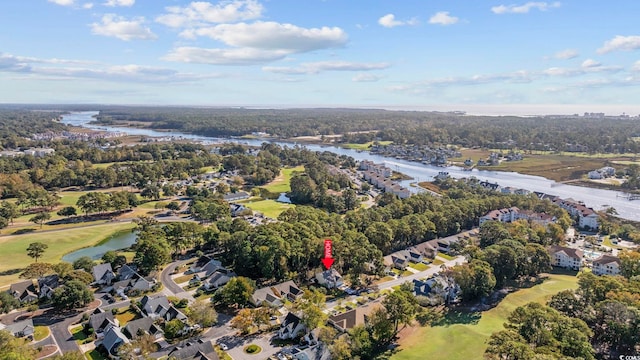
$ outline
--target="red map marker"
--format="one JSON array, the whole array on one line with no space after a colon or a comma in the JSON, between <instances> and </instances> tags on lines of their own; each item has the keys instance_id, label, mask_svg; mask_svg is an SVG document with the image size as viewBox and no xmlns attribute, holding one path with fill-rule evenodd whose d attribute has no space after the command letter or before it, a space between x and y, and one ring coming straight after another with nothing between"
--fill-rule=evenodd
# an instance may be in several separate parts
<instances>
[{"instance_id":1,"label":"red map marker","mask_svg":"<svg viewBox=\"0 0 640 360\"><path fill-rule=\"evenodd\" d=\"M334 262L334 260L332 257L332 241L329 239L325 239L324 242L324 259L323 257L321 261L326 268L327 270L331 267Z\"/></svg>"}]
</instances>

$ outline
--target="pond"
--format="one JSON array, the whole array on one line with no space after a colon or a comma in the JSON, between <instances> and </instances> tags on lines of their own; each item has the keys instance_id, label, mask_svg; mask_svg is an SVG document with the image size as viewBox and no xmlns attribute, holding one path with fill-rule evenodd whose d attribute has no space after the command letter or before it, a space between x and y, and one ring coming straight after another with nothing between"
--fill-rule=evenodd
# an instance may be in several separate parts
<instances>
[{"instance_id":1,"label":"pond","mask_svg":"<svg viewBox=\"0 0 640 360\"><path fill-rule=\"evenodd\" d=\"M132 232L124 232L122 233L118 233L107 240L95 246L81 249L75 251L67 254L62 257L63 261L72 263L79 258L87 256L95 260L99 259L108 251L125 249L136 243L136 234Z\"/></svg>"}]
</instances>

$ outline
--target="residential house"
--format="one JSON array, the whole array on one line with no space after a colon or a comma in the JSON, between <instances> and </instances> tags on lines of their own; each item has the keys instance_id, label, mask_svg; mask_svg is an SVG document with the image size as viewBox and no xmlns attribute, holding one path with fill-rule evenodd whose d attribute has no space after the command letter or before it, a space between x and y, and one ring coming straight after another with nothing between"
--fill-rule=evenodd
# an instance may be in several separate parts
<instances>
[{"instance_id":1,"label":"residential house","mask_svg":"<svg viewBox=\"0 0 640 360\"><path fill-rule=\"evenodd\" d=\"M232 217L236 217L242 215L248 208L242 204L230 203L230 207L231 215Z\"/></svg>"},{"instance_id":2,"label":"residential house","mask_svg":"<svg viewBox=\"0 0 640 360\"><path fill-rule=\"evenodd\" d=\"M115 326L111 326L105 333L100 345L104 347L108 353L112 358L118 358L118 349L121 345L130 343L130 341L122 332L119 327Z\"/></svg>"},{"instance_id":3,"label":"residential house","mask_svg":"<svg viewBox=\"0 0 640 360\"><path fill-rule=\"evenodd\" d=\"M370 303L366 305L357 307L353 309L340 314L330 316L328 322L341 332L345 332L356 326L365 324L368 317L373 311L378 309L382 306L379 300Z\"/></svg>"},{"instance_id":4,"label":"residential house","mask_svg":"<svg viewBox=\"0 0 640 360\"><path fill-rule=\"evenodd\" d=\"M250 198L250 196L247 192L241 191L242 192L232 193L228 193L224 195L223 194L223 199L228 202L230 202L242 200Z\"/></svg>"},{"instance_id":5,"label":"residential house","mask_svg":"<svg viewBox=\"0 0 640 360\"><path fill-rule=\"evenodd\" d=\"M51 299L52 296L55 289L60 285L59 278L58 274L49 275L39 278L38 280L39 298L44 298Z\"/></svg>"},{"instance_id":6,"label":"residential house","mask_svg":"<svg viewBox=\"0 0 640 360\"><path fill-rule=\"evenodd\" d=\"M391 266L394 268L401 270L406 270L407 267L409 263L409 261L406 257L402 256L391 255L390 257L391 261Z\"/></svg>"},{"instance_id":7,"label":"residential house","mask_svg":"<svg viewBox=\"0 0 640 360\"><path fill-rule=\"evenodd\" d=\"M491 211L486 214L479 219L479 225L481 225L487 221L494 221L507 222L507 223L515 221L519 219L519 215L520 209L516 207L512 207L510 208L505 208Z\"/></svg>"},{"instance_id":8,"label":"residential house","mask_svg":"<svg viewBox=\"0 0 640 360\"><path fill-rule=\"evenodd\" d=\"M89 327L93 329L96 336L99 339L103 337L108 329L115 326L118 327L120 323L115 318L111 311L106 311L98 307L90 316L88 321Z\"/></svg>"},{"instance_id":9,"label":"residential house","mask_svg":"<svg viewBox=\"0 0 640 360\"><path fill-rule=\"evenodd\" d=\"M252 294L251 302L255 307L265 305L273 307L280 307L284 305L285 301L295 301L303 295L303 291L292 281L289 281L279 284L258 289Z\"/></svg>"},{"instance_id":10,"label":"residential house","mask_svg":"<svg viewBox=\"0 0 640 360\"><path fill-rule=\"evenodd\" d=\"M127 264L124 264L118 271L118 275L117 277L119 281L125 280L129 280L137 274L137 271L132 267Z\"/></svg>"},{"instance_id":11,"label":"residential house","mask_svg":"<svg viewBox=\"0 0 640 360\"><path fill-rule=\"evenodd\" d=\"M432 299L432 305L442 304L444 302L448 303L456 299L460 291L459 286L453 282L442 276L437 276L424 280L413 280L414 290L414 294L417 296L424 296Z\"/></svg>"},{"instance_id":12,"label":"residential house","mask_svg":"<svg viewBox=\"0 0 640 360\"><path fill-rule=\"evenodd\" d=\"M22 303L26 303L33 302L38 300L38 296L34 285L32 280L27 280L17 283L11 284L9 291L11 295Z\"/></svg>"},{"instance_id":13,"label":"residential house","mask_svg":"<svg viewBox=\"0 0 640 360\"><path fill-rule=\"evenodd\" d=\"M111 285L112 281L116 278L115 274L113 271L110 263L102 263L104 264L95 265L92 271L94 278L95 284L102 285Z\"/></svg>"},{"instance_id":14,"label":"residential house","mask_svg":"<svg viewBox=\"0 0 640 360\"><path fill-rule=\"evenodd\" d=\"M33 320L29 318L29 319L24 320L7 325L0 324L0 330L4 330L10 332L14 336L19 338L24 337L32 339L34 334L34 327Z\"/></svg>"},{"instance_id":15,"label":"residential house","mask_svg":"<svg viewBox=\"0 0 640 360\"><path fill-rule=\"evenodd\" d=\"M614 256L606 255L602 255L598 258L593 260L593 264L592 271L595 275L616 275L620 274L620 266L621 264L620 259Z\"/></svg>"},{"instance_id":16,"label":"residential house","mask_svg":"<svg viewBox=\"0 0 640 360\"><path fill-rule=\"evenodd\" d=\"M203 267L209 263L212 259L212 258L206 255L202 255L204 256L201 256L194 262L190 268L186 273L197 273L201 271Z\"/></svg>"},{"instance_id":17,"label":"residential house","mask_svg":"<svg viewBox=\"0 0 640 360\"><path fill-rule=\"evenodd\" d=\"M201 281L207 278L217 271L221 269L223 269L223 267L220 261L213 259L212 259L204 265L196 274L195 272L194 278Z\"/></svg>"},{"instance_id":18,"label":"residential house","mask_svg":"<svg viewBox=\"0 0 640 360\"><path fill-rule=\"evenodd\" d=\"M146 295L141 298L140 303L144 314L153 319L163 318L166 322L175 319L186 321L187 317L170 303L167 297L163 295L152 297Z\"/></svg>"},{"instance_id":19,"label":"residential house","mask_svg":"<svg viewBox=\"0 0 640 360\"><path fill-rule=\"evenodd\" d=\"M176 346L173 350L169 352L168 357L169 359L184 360L220 360L211 341L204 342L200 340L198 341L192 341Z\"/></svg>"},{"instance_id":20,"label":"residential house","mask_svg":"<svg viewBox=\"0 0 640 360\"><path fill-rule=\"evenodd\" d=\"M339 273L335 268L330 268L330 269L316 273L316 278L319 284L328 288L328 289L339 288L343 286L344 284L342 277Z\"/></svg>"},{"instance_id":21,"label":"residential house","mask_svg":"<svg viewBox=\"0 0 640 360\"><path fill-rule=\"evenodd\" d=\"M578 270L582 267L582 263L584 255L583 251L579 249L570 248L561 246L552 246L548 249L550 254L552 263L553 266L565 268L565 269Z\"/></svg>"},{"instance_id":22,"label":"residential house","mask_svg":"<svg viewBox=\"0 0 640 360\"><path fill-rule=\"evenodd\" d=\"M216 289L223 286L229 282L232 278L238 276L232 271L228 270L223 267L215 272L203 282L203 287L208 291Z\"/></svg>"},{"instance_id":23,"label":"residential house","mask_svg":"<svg viewBox=\"0 0 640 360\"><path fill-rule=\"evenodd\" d=\"M129 339L133 339L143 334L148 334L153 336L157 340L161 339L164 334L161 328L156 325L151 317L144 317L139 319L133 320L127 323L123 330L123 332Z\"/></svg>"},{"instance_id":24,"label":"residential house","mask_svg":"<svg viewBox=\"0 0 640 360\"><path fill-rule=\"evenodd\" d=\"M289 312L282 323L278 331L278 337L282 340L293 339L297 337L301 332L305 332L306 328L299 317L293 313Z\"/></svg>"}]
</instances>

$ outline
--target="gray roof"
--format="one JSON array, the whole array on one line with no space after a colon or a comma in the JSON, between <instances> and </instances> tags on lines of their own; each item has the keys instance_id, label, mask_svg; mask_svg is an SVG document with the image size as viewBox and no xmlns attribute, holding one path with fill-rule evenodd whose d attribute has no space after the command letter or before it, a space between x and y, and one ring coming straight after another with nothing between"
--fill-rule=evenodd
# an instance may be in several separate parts
<instances>
[{"instance_id":1,"label":"gray roof","mask_svg":"<svg viewBox=\"0 0 640 360\"><path fill-rule=\"evenodd\" d=\"M118 274L118 278L120 281L129 279L133 277L137 273L133 268L126 264L119 269Z\"/></svg>"},{"instance_id":2,"label":"gray roof","mask_svg":"<svg viewBox=\"0 0 640 360\"><path fill-rule=\"evenodd\" d=\"M89 325L95 330L93 331L104 330L108 324L115 324L115 319L111 311L107 311L105 312L95 313L90 316L89 321Z\"/></svg>"},{"instance_id":3,"label":"gray roof","mask_svg":"<svg viewBox=\"0 0 640 360\"><path fill-rule=\"evenodd\" d=\"M32 280L27 280L17 283L11 284L9 292L15 297L21 301L27 297L30 296L37 300L36 290Z\"/></svg>"},{"instance_id":4,"label":"gray roof","mask_svg":"<svg viewBox=\"0 0 640 360\"><path fill-rule=\"evenodd\" d=\"M202 360L203 359L216 360L220 360L214 348L212 343L209 341L202 343L190 343L186 346L182 348L177 348L169 353L169 358L174 358L179 360L196 359Z\"/></svg>"},{"instance_id":5,"label":"gray roof","mask_svg":"<svg viewBox=\"0 0 640 360\"><path fill-rule=\"evenodd\" d=\"M38 281L38 286L41 290L44 286L50 287L48 288L54 289L58 287L59 285L59 276L56 274L51 274L53 275L49 275L39 278Z\"/></svg>"},{"instance_id":6,"label":"gray roof","mask_svg":"<svg viewBox=\"0 0 640 360\"><path fill-rule=\"evenodd\" d=\"M133 338L137 336L139 332L143 332L151 334L162 333L161 329L155 325L153 319L147 317L131 321L125 326L124 331L128 334L129 338Z\"/></svg>"},{"instance_id":7,"label":"gray roof","mask_svg":"<svg viewBox=\"0 0 640 360\"><path fill-rule=\"evenodd\" d=\"M34 325L32 319L27 319L6 326L4 329L14 335L19 337L32 335L34 332Z\"/></svg>"},{"instance_id":8,"label":"gray roof","mask_svg":"<svg viewBox=\"0 0 640 360\"><path fill-rule=\"evenodd\" d=\"M205 281L206 283L210 284L214 287L216 288L224 285L229 282L231 278L237 276L234 272L225 270L226 271L217 271L209 278Z\"/></svg>"},{"instance_id":9,"label":"gray roof","mask_svg":"<svg viewBox=\"0 0 640 360\"><path fill-rule=\"evenodd\" d=\"M144 310L148 315L153 314L158 314L163 315L171 306L170 302L166 296L162 295L151 297L145 295L140 301L142 306Z\"/></svg>"},{"instance_id":10,"label":"gray roof","mask_svg":"<svg viewBox=\"0 0 640 360\"><path fill-rule=\"evenodd\" d=\"M117 353L117 349L121 344L125 344L130 342L128 338L121 332L120 328L114 326L109 328L109 329L105 334L102 344L107 350L110 354L115 356Z\"/></svg>"},{"instance_id":11,"label":"gray roof","mask_svg":"<svg viewBox=\"0 0 640 360\"><path fill-rule=\"evenodd\" d=\"M103 264L95 265L92 270L95 281L99 281L104 279L106 274L110 272L113 274L112 268L110 263L105 263Z\"/></svg>"}]
</instances>

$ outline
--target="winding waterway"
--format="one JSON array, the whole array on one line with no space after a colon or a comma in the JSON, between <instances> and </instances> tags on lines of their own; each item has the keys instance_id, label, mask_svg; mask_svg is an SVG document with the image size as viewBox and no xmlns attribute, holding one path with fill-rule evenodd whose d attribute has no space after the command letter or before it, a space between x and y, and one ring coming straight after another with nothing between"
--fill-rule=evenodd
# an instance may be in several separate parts
<instances>
[{"instance_id":1,"label":"winding waterway","mask_svg":"<svg viewBox=\"0 0 640 360\"><path fill-rule=\"evenodd\" d=\"M509 172L481 170L465 171L461 168L456 166L446 168L452 178L460 178L474 176L480 180L496 183L503 187L515 187L581 201L590 207L600 210L607 206L611 206L616 209L620 217L631 220L640 221L640 201L630 201L620 196L618 191L588 188L563 184L542 177ZM172 131L166 132L147 129L116 127L89 124L98 113L97 111L72 113L64 116L62 122L71 125L80 126L96 130L125 133L133 135L195 140L210 143L232 142L260 146L265 140L222 138L215 138ZM302 145L312 151L328 151L339 154L350 156L357 160L368 160L378 163L385 163L388 167L413 177L412 181L405 181L403 185L408 186L408 182L432 180L444 168L377 155L373 155L364 152L332 146L308 144ZM276 144L290 147L295 144L275 141Z\"/></svg>"}]
</instances>

